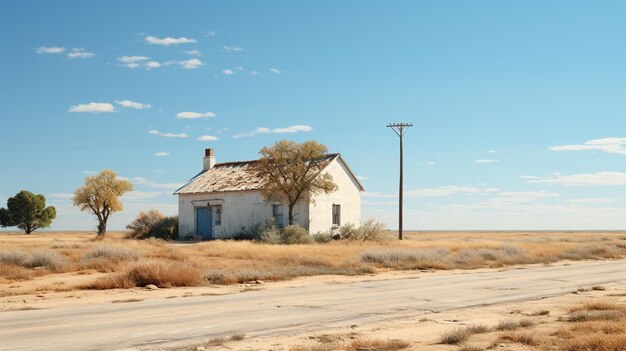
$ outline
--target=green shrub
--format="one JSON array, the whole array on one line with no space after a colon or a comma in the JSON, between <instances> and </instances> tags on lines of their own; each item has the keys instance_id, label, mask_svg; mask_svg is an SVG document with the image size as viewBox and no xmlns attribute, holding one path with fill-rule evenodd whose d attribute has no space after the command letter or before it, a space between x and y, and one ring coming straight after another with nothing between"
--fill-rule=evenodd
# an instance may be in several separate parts
<instances>
[{"instance_id":1,"label":"green shrub","mask_svg":"<svg viewBox=\"0 0 626 351\"><path fill-rule=\"evenodd\" d=\"M235 235L234 240L253 240L264 241L262 237L263 233L266 233L266 235L269 240L272 235L270 232L277 230L277 228L273 219L271 219L264 223L259 223L249 226L243 226L240 231L240 232Z\"/></svg>"},{"instance_id":2,"label":"green shrub","mask_svg":"<svg viewBox=\"0 0 626 351\"><path fill-rule=\"evenodd\" d=\"M137 239L141 239L154 238L166 240L174 240L178 238L178 216L173 216L167 217L163 215L156 209L151 209L146 212L141 211L133 222L125 227L130 230L129 237Z\"/></svg>"},{"instance_id":3,"label":"green shrub","mask_svg":"<svg viewBox=\"0 0 626 351\"><path fill-rule=\"evenodd\" d=\"M165 217L156 209L151 209L146 212L141 211L138 215L126 228L130 230L129 235L132 238L143 238L148 232L156 223Z\"/></svg>"},{"instance_id":4,"label":"green shrub","mask_svg":"<svg viewBox=\"0 0 626 351\"><path fill-rule=\"evenodd\" d=\"M363 223L357 228L356 235L356 240L380 240L382 235L386 229L386 226L382 223L370 218Z\"/></svg>"},{"instance_id":5,"label":"green shrub","mask_svg":"<svg viewBox=\"0 0 626 351\"><path fill-rule=\"evenodd\" d=\"M355 225L351 223L347 223L338 228L337 233L340 239L353 239L356 234L356 229Z\"/></svg>"},{"instance_id":6,"label":"green shrub","mask_svg":"<svg viewBox=\"0 0 626 351\"><path fill-rule=\"evenodd\" d=\"M162 219L156 223L154 225L143 238L153 238L167 240L176 240L178 237L178 216L169 216Z\"/></svg>"},{"instance_id":7,"label":"green shrub","mask_svg":"<svg viewBox=\"0 0 626 351\"><path fill-rule=\"evenodd\" d=\"M306 229L303 228L296 225L290 225L281 229L277 228L274 221L271 220L263 224L258 224L248 227L242 227L242 229L235 237L236 240L255 240L269 244L302 244L311 243L313 240Z\"/></svg>"},{"instance_id":8,"label":"green shrub","mask_svg":"<svg viewBox=\"0 0 626 351\"><path fill-rule=\"evenodd\" d=\"M260 238L259 240L265 243L272 244L280 244L282 239L280 230L275 226L273 222L271 222L262 227L260 233Z\"/></svg>"},{"instance_id":9,"label":"green shrub","mask_svg":"<svg viewBox=\"0 0 626 351\"><path fill-rule=\"evenodd\" d=\"M314 242L319 243L325 243L329 242L333 240L333 237L330 232L318 232L318 233L311 235L311 238Z\"/></svg>"},{"instance_id":10,"label":"green shrub","mask_svg":"<svg viewBox=\"0 0 626 351\"><path fill-rule=\"evenodd\" d=\"M368 219L362 224L358 227L351 223L345 224L338 229L337 234L340 239L353 240L360 240L364 241L371 240L380 240L382 235L386 229L385 225L379 222L374 219Z\"/></svg>"},{"instance_id":11,"label":"green shrub","mask_svg":"<svg viewBox=\"0 0 626 351\"><path fill-rule=\"evenodd\" d=\"M307 230L297 225L290 225L282 229L281 236L281 242L284 244L307 244L312 242L311 236L309 234Z\"/></svg>"}]
</instances>

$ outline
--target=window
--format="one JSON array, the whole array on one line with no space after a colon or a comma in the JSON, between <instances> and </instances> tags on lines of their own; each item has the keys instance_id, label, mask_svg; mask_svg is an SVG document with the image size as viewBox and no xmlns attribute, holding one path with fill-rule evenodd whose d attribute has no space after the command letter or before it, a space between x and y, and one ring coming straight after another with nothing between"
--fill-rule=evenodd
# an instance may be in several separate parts
<instances>
[{"instance_id":1,"label":"window","mask_svg":"<svg viewBox=\"0 0 626 351\"><path fill-rule=\"evenodd\" d=\"M332 222L333 226L340 226L341 224L341 206L339 205L332 205Z\"/></svg>"},{"instance_id":2,"label":"window","mask_svg":"<svg viewBox=\"0 0 626 351\"><path fill-rule=\"evenodd\" d=\"M215 225L221 225L222 219L222 206L216 206L214 207L215 211L215 220L214 218Z\"/></svg>"},{"instance_id":3,"label":"window","mask_svg":"<svg viewBox=\"0 0 626 351\"><path fill-rule=\"evenodd\" d=\"M272 205L272 215L277 226L280 228L284 227L284 216L283 211L281 205Z\"/></svg>"}]
</instances>

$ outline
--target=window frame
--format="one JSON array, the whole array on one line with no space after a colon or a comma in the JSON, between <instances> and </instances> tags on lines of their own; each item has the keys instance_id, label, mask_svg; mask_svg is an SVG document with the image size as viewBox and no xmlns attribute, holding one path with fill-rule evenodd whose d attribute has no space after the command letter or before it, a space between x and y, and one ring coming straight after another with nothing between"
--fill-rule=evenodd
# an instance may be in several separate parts
<instances>
[{"instance_id":1,"label":"window frame","mask_svg":"<svg viewBox=\"0 0 626 351\"><path fill-rule=\"evenodd\" d=\"M223 209L221 205L216 205L218 206L213 206L214 210L214 225L219 226L217 225L221 226L222 224L222 219Z\"/></svg>"},{"instance_id":2,"label":"window frame","mask_svg":"<svg viewBox=\"0 0 626 351\"><path fill-rule=\"evenodd\" d=\"M281 204L272 204L272 219L273 217L275 223L278 228L282 228L285 227L284 212Z\"/></svg>"},{"instance_id":3,"label":"window frame","mask_svg":"<svg viewBox=\"0 0 626 351\"><path fill-rule=\"evenodd\" d=\"M335 226L341 226L341 205L339 204L333 204L332 207L331 217L332 225Z\"/></svg>"}]
</instances>

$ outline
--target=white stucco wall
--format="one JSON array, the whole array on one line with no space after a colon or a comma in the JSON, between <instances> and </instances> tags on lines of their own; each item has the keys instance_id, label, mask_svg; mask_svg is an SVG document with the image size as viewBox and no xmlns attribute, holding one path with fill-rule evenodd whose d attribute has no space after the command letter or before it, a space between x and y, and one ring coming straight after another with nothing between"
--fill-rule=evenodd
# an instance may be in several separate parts
<instances>
[{"instance_id":1,"label":"white stucco wall","mask_svg":"<svg viewBox=\"0 0 626 351\"><path fill-rule=\"evenodd\" d=\"M222 205L222 225L215 225L215 211L213 211L213 238L217 239L234 237L240 231L243 226L250 226L256 224L263 223L272 218L272 207L273 203L266 200L259 191L239 191L237 192L225 192L194 194L179 194L179 238L183 239L189 235L196 235L196 215L195 208L217 205ZM309 207L305 204L298 204L294 210L296 224L308 229L308 215ZM282 204L285 221L287 224L288 210L286 204Z\"/></svg>"},{"instance_id":2,"label":"white stucco wall","mask_svg":"<svg viewBox=\"0 0 626 351\"><path fill-rule=\"evenodd\" d=\"M316 195L314 203L309 204L309 231L312 235L318 232L325 232L332 228L332 204L341 205L341 225L348 223L352 223L358 226L360 224L361 206L361 200L359 186L354 178L350 176L350 172L342 161L338 157L329 164L325 170L333 177L333 180L338 187L338 190L329 194Z\"/></svg>"}]
</instances>

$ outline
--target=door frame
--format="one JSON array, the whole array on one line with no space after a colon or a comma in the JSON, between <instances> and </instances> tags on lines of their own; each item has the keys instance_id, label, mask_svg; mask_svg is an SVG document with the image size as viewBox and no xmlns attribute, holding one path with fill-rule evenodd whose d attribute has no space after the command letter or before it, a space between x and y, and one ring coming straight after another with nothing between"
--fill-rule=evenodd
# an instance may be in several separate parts
<instances>
[{"instance_id":1,"label":"door frame","mask_svg":"<svg viewBox=\"0 0 626 351\"><path fill-rule=\"evenodd\" d=\"M203 240L210 240L214 238L213 231L213 207L211 206L197 206L199 207L195 207L195 229L196 235L200 236ZM209 234L206 238L200 234L199 228L198 211L201 210L206 210L209 214L210 221L208 229L209 231L208 235Z\"/></svg>"}]
</instances>

